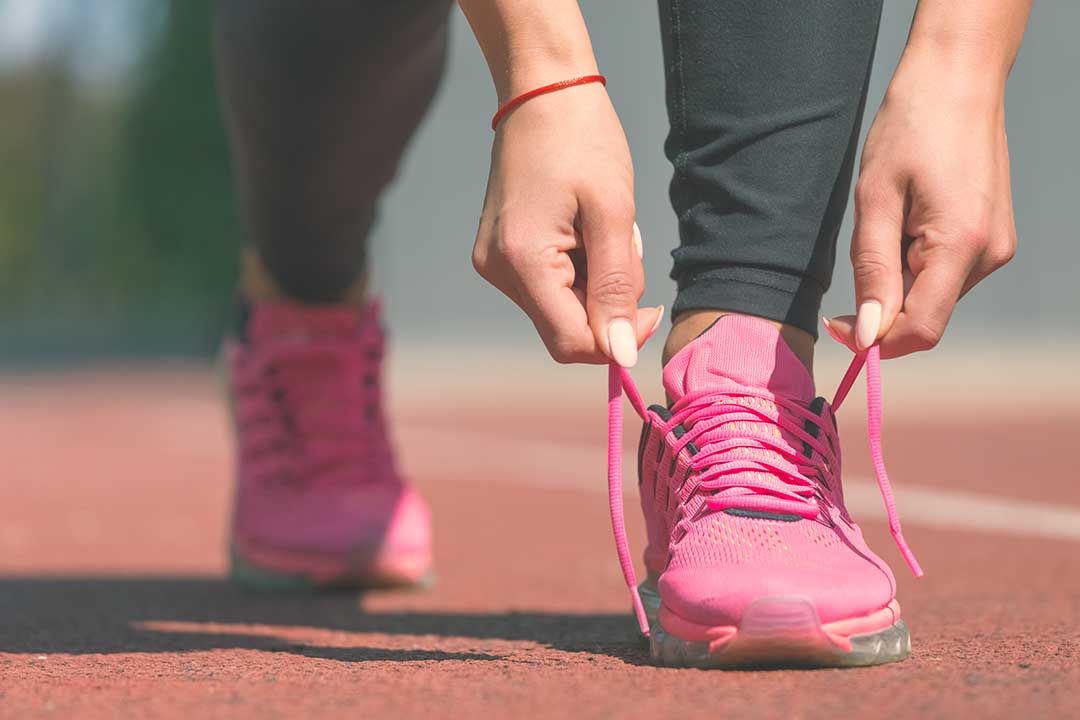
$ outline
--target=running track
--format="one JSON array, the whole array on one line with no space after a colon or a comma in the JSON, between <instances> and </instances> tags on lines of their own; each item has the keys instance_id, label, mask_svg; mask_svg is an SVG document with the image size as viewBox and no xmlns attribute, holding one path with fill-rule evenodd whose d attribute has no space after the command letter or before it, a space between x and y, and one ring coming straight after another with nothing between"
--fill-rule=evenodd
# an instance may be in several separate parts
<instances>
[{"instance_id":1,"label":"running track","mask_svg":"<svg viewBox=\"0 0 1080 720\"><path fill-rule=\"evenodd\" d=\"M523 395L515 380L533 370L513 358L468 372L425 374L454 360L421 354L394 375L396 436L410 472L432 502L436 517L438 584L429 592L270 598L240 594L222 580L230 460L224 415L212 371L190 367L89 370L0 376L0 717L526 717L1053 718L1080 717L1080 484L1075 461L1080 415L1075 388L1011 391L996 372L957 370L944 397L924 380L886 377L886 454L908 537L928 575L913 581L891 543L871 484L858 395L841 414L849 498L874 547L892 563L901 585L900 599L912 630L915 654L904 664L873 669L724 673L653 669L631 621L610 534L603 477L604 377L598 369L549 370ZM635 497L627 497L632 545L642 548Z\"/></svg>"}]
</instances>

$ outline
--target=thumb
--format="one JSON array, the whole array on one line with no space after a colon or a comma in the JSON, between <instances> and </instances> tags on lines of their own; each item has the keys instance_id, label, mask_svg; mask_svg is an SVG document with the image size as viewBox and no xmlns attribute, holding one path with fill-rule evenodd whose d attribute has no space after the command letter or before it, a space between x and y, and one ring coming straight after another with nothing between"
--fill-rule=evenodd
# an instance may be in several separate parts
<instances>
[{"instance_id":1,"label":"thumb","mask_svg":"<svg viewBox=\"0 0 1080 720\"><path fill-rule=\"evenodd\" d=\"M851 248L851 259L853 267L857 309L854 331L856 350L865 350L888 331L901 309L903 302L903 283L901 249L903 218L903 196L898 190L891 189L885 193L869 195L864 191L856 191L855 225Z\"/></svg>"},{"instance_id":2,"label":"thumb","mask_svg":"<svg viewBox=\"0 0 1080 720\"><path fill-rule=\"evenodd\" d=\"M584 199L580 212L580 221L587 266L586 308L589 325L602 352L625 368L636 365L638 350L638 333L637 302L644 290L644 276L641 258L635 249L633 204L614 202L609 198L598 202L587 203Z\"/></svg>"}]
</instances>

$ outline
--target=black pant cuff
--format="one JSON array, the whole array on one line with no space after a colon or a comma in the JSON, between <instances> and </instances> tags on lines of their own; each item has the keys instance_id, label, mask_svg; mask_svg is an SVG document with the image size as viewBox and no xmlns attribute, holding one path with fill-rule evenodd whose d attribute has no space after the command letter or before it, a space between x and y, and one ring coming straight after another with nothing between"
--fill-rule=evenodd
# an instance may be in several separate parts
<instances>
[{"instance_id":1,"label":"black pant cuff","mask_svg":"<svg viewBox=\"0 0 1080 720\"><path fill-rule=\"evenodd\" d=\"M814 280L756 268L724 268L695 274L692 278L677 278L678 290L671 317L675 318L681 313L692 310L723 310L762 317L803 329L816 339L818 335L818 317L825 288Z\"/></svg>"}]
</instances>

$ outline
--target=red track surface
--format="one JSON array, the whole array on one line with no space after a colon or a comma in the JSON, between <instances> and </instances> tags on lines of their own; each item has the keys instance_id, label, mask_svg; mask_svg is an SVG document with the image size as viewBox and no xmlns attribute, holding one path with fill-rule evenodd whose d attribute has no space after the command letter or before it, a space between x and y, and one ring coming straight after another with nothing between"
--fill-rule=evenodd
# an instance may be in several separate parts
<instances>
[{"instance_id":1,"label":"red track surface","mask_svg":"<svg viewBox=\"0 0 1080 720\"><path fill-rule=\"evenodd\" d=\"M208 373L171 372L7 378L0 390L0 716L135 717L558 717L1049 718L1080 716L1080 542L908 525L905 531L928 573L922 581L909 578L880 522L863 522L872 543L894 564L915 648L909 662L873 669L723 673L652 668L632 622L614 555L602 484L602 402L579 401L574 423L596 448L594 465L572 466L557 451L569 430L541 417L527 418L530 434L556 447L549 460L523 470L539 482L504 476L485 452L509 461L519 426L499 412L463 418L402 408L398 444L435 509L439 581L432 591L354 596L263 597L240 594L223 580L229 469L223 415ZM895 482L1080 506L1080 486L1066 450L1074 450L1080 411L1018 418L987 413L945 434L933 415L888 419L887 452ZM447 455L439 430L464 425L490 441ZM846 434L851 473L868 475L858 416ZM634 548L641 548L637 513L629 517Z\"/></svg>"}]
</instances>

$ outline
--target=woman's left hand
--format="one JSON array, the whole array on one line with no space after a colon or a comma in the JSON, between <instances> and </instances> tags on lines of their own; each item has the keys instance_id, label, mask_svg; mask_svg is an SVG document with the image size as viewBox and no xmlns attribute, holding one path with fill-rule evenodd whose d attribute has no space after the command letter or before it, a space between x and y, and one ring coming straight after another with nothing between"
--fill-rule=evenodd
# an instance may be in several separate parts
<instances>
[{"instance_id":1,"label":"woman's left hand","mask_svg":"<svg viewBox=\"0 0 1080 720\"><path fill-rule=\"evenodd\" d=\"M905 58L899 67L869 133L863 153L855 195L855 227L851 248L858 315L836 317L826 323L831 336L857 351L880 339L882 357L895 357L932 348L940 341L958 298L1013 257L1016 243L1004 117L1004 78L990 79L972 64L951 64L949 59L924 55Z\"/></svg>"}]
</instances>

